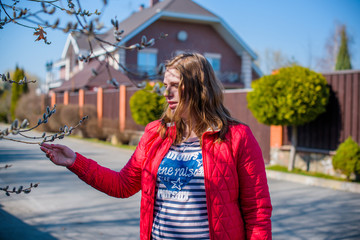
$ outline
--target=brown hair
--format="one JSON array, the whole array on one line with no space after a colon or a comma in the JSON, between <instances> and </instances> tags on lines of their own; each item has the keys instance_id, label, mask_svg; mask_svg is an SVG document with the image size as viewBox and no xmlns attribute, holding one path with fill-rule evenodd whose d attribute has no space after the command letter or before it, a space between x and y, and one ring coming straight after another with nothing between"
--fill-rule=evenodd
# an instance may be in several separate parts
<instances>
[{"instance_id":1,"label":"brown hair","mask_svg":"<svg viewBox=\"0 0 360 240\"><path fill-rule=\"evenodd\" d=\"M191 115L188 119L189 128L193 130L200 139L203 133L209 129L213 130L219 130L217 141L223 140L230 124L240 123L236 119L232 118L229 112L223 104L223 87L221 83L216 77L211 65L203 55L196 53L184 53L175 57L166 64L166 69L176 69L180 74L180 80L178 89L180 102L173 114L168 106L161 118L162 123L159 129L160 134L164 138L166 137L167 123L174 123L177 131L176 137L174 143L178 144L185 138L189 137L190 132L185 137L185 123L181 116L185 111Z\"/></svg>"}]
</instances>

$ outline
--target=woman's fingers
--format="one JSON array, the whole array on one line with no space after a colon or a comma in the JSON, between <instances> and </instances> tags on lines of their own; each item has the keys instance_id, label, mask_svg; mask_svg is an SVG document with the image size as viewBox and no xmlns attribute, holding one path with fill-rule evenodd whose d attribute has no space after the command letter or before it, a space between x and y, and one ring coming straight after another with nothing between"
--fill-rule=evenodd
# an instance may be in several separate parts
<instances>
[{"instance_id":1,"label":"woman's fingers","mask_svg":"<svg viewBox=\"0 0 360 240\"><path fill-rule=\"evenodd\" d=\"M40 147L40 150L47 154L48 154L49 150L48 149L44 147Z\"/></svg>"},{"instance_id":2,"label":"woman's fingers","mask_svg":"<svg viewBox=\"0 0 360 240\"><path fill-rule=\"evenodd\" d=\"M50 151L63 152L67 149L66 148L64 145L50 144L52 145L46 144L42 144L40 147L41 150L46 153Z\"/></svg>"},{"instance_id":3,"label":"woman's fingers","mask_svg":"<svg viewBox=\"0 0 360 240\"><path fill-rule=\"evenodd\" d=\"M54 156L53 152L56 151L56 147L55 149L52 145L46 144L42 144L40 148L40 149L47 155L45 156L51 160L55 159L54 158Z\"/></svg>"},{"instance_id":4,"label":"woman's fingers","mask_svg":"<svg viewBox=\"0 0 360 240\"><path fill-rule=\"evenodd\" d=\"M47 158L49 158L52 162L56 164L56 165L69 166L73 164L76 158L76 156L75 152L71 150L71 149L64 145L58 144L48 144L45 143L41 144L40 149L45 153Z\"/></svg>"}]
</instances>

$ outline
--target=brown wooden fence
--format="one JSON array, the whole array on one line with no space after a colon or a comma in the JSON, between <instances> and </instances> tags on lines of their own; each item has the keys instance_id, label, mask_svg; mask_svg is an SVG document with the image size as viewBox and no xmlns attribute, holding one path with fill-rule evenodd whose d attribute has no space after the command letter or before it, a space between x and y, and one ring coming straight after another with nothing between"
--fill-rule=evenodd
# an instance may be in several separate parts
<instances>
[{"instance_id":1,"label":"brown wooden fence","mask_svg":"<svg viewBox=\"0 0 360 240\"><path fill-rule=\"evenodd\" d=\"M360 70L355 71L338 71L336 72L323 74L327 80L330 88L330 97L326 112L318 117L315 121L299 127L298 130L298 143L300 147L323 150L336 150L339 144L351 135L354 141L360 143ZM290 144L291 134L290 128L284 128L283 135L284 145Z\"/></svg>"},{"instance_id":2,"label":"brown wooden fence","mask_svg":"<svg viewBox=\"0 0 360 240\"><path fill-rule=\"evenodd\" d=\"M345 140L348 136L352 136L354 140L360 144L360 71L340 71L338 72L324 74L329 84L331 92L329 103L327 107L327 111L312 122L300 127L298 131L299 137L298 141L299 147L308 148L314 150L335 150L341 142ZM129 103L130 97L139 89L132 87L121 86L119 90L104 90L100 88L98 92L84 92L84 94L72 93L68 93L52 95L51 100L52 105L56 103L75 104L81 103L94 105L98 110L98 117L110 119L118 123L120 131L126 130L143 131L145 127L136 124L132 118ZM265 161L269 163L270 157L270 147L277 147L290 144L290 131L287 127L281 128L279 133L279 128L270 127L259 123L254 117L247 107L246 90L226 90L224 96L225 105L230 111L233 116L246 124L250 127L262 150Z\"/></svg>"},{"instance_id":3,"label":"brown wooden fence","mask_svg":"<svg viewBox=\"0 0 360 240\"><path fill-rule=\"evenodd\" d=\"M119 119L119 90L110 89L108 90L104 90L103 105L104 105L103 110L103 118L105 118L118 121Z\"/></svg>"},{"instance_id":4,"label":"brown wooden fence","mask_svg":"<svg viewBox=\"0 0 360 240\"><path fill-rule=\"evenodd\" d=\"M56 94L55 101L57 103L64 103L64 94Z\"/></svg>"},{"instance_id":5,"label":"brown wooden fence","mask_svg":"<svg viewBox=\"0 0 360 240\"><path fill-rule=\"evenodd\" d=\"M87 91L86 93L85 91L84 98L84 104L89 105L95 105L93 106L97 107L97 93L95 92Z\"/></svg>"},{"instance_id":6,"label":"brown wooden fence","mask_svg":"<svg viewBox=\"0 0 360 240\"><path fill-rule=\"evenodd\" d=\"M79 101L79 93L77 92L70 92L69 95L69 104L71 104L78 105Z\"/></svg>"}]
</instances>

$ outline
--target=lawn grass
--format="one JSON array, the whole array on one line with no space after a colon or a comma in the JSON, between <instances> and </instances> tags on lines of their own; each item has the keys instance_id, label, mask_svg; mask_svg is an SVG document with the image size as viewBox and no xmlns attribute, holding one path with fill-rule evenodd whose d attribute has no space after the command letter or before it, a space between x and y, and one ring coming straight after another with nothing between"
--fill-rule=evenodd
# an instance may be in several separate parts
<instances>
[{"instance_id":1,"label":"lawn grass","mask_svg":"<svg viewBox=\"0 0 360 240\"><path fill-rule=\"evenodd\" d=\"M294 168L292 172L288 171L287 167L278 165L273 165L271 166L267 166L266 169L271 170L283 172L287 173L291 173L298 174L302 175L315 177L327 179L341 181L348 181L345 179L321 173L315 172L309 172L296 168ZM349 182L351 182L350 180Z\"/></svg>"}]
</instances>

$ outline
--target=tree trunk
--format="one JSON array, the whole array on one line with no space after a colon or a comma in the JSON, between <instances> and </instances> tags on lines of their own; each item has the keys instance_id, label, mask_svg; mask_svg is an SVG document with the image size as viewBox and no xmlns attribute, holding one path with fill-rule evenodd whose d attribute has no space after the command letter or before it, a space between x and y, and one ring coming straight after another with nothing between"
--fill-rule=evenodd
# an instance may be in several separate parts
<instances>
[{"instance_id":1,"label":"tree trunk","mask_svg":"<svg viewBox=\"0 0 360 240\"><path fill-rule=\"evenodd\" d=\"M288 166L288 170L291 171L292 171L295 165L296 150L297 146L297 136L298 138L297 130L297 126L292 126L291 146L290 150L290 154Z\"/></svg>"}]
</instances>

